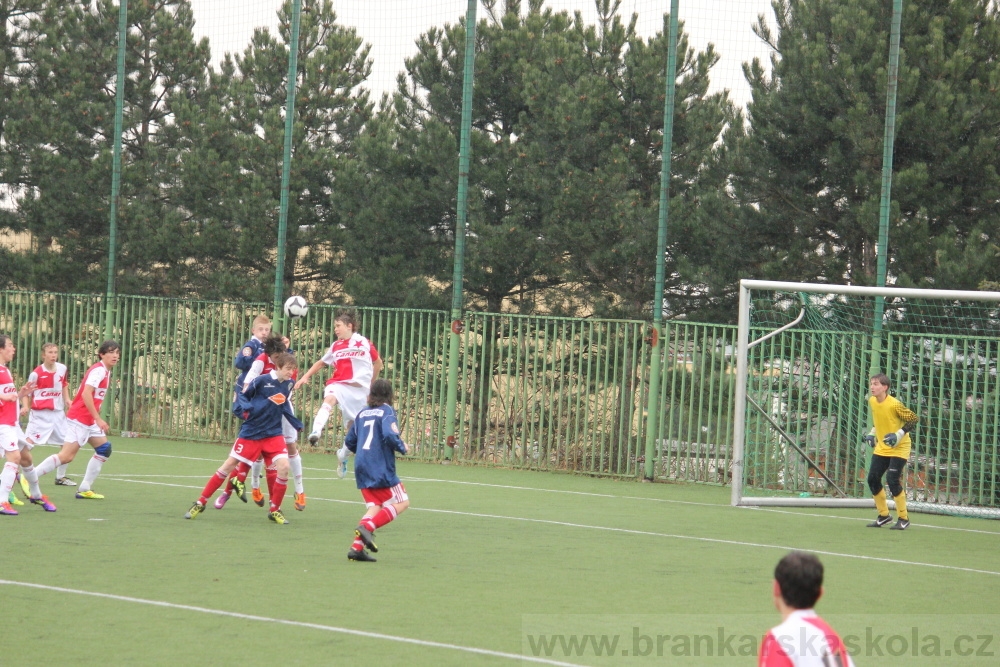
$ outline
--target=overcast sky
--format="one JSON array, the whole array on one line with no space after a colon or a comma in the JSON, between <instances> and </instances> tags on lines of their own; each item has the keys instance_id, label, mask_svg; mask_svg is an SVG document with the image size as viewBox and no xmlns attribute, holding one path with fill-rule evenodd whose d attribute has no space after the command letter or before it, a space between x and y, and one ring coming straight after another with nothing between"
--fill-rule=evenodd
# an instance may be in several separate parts
<instances>
[{"instance_id":1,"label":"overcast sky","mask_svg":"<svg viewBox=\"0 0 1000 667\"><path fill-rule=\"evenodd\" d=\"M363 38L372 45L373 70L369 83L376 101L383 91L393 89L396 75L402 69L404 59L414 53L416 39L430 27L457 22L466 12L467 0L333 0L339 23L355 27ZM711 41L722 57L712 74L713 89L729 88L736 102L745 103L749 93L739 65L756 56L767 62L768 51L752 33L751 27L759 13L771 18L770 0L679 0L679 14L695 48L701 50ZM191 0L196 18L195 37L208 36L216 62L226 52L243 52L256 26L275 27L280 0ZM662 14L669 12L670 0L622 0L620 12L626 21L633 12L639 14L638 31L645 36L650 36L662 28ZM548 0L546 4L554 10L581 11L587 23L595 23L594 0ZM487 16L481 6L477 12L480 19Z\"/></svg>"}]
</instances>

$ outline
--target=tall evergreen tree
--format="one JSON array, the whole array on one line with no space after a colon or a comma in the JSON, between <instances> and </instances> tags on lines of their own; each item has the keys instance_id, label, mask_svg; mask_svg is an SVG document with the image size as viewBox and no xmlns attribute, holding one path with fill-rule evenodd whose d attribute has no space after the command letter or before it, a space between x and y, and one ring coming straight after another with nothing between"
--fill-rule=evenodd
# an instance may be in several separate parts
<instances>
[{"instance_id":1,"label":"tall evergreen tree","mask_svg":"<svg viewBox=\"0 0 1000 667\"><path fill-rule=\"evenodd\" d=\"M530 0L525 7L519 2L485 2L488 15L477 28L476 88L473 99L472 159L465 288L474 304L495 312L509 303L528 311L542 303L548 311L576 313L581 307L601 314L646 316L653 294L666 50L665 35L644 41L635 34L635 18L626 26L618 15L620 2L598 0L599 26L587 26L579 15L553 12L540 0ZM739 117L725 94L707 95L708 73L718 58L712 49L697 55L683 42L676 148L674 206L669 264L672 313L683 313L705 308L717 295L718 277L727 273L708 266L724 245L704 242L734 208L722 194L726 178L715 145L722 131ZM446 170L454 171L461 109L464 23L423 34L394 100L402 156L410 156L411 173L421 173L438 213L423 216L413 232L452 244L454 199L446 192L455 185ZM434 164L417 165L415 156L435 156ZM437 276L446 282L449 267L444 266ZM732 268L733 262L716 261L716 266Z\"/></svg>"},{"instance_id":2,"label":"tall evergreen tree","mask_svg":"<svg viewBox=\"0 0 1000 667\"><path fill-rule=\"evenodd\" d=\"M775 0L776 27L772 31L762 18L755 30L775 50L770 76L758 60L744 67L752 88L748 134L735 143L739 157L734 173L734 191L757 226L763 251L771 257L754 277L873 284L875 279L891 3L880 0ZM997 172L1000 129L1000 29L996 5L988 0L912 0L905 3L902 26L891 220L888 251L890 280L905 285L974 289L980 280L998 276L998 241L1000 237L1000 179Z\"/></svg>"},{"instance_id":3,"label":"tall evergreen tree","mask_svg":"<svg viewBox=\"0 0 1000 667\"><path fill-rule=\"evenodd\" d=\"M199 105L192 105L183 112L185 127L192 127L188 142L191 152L183 167L186 190L184 208L191 211L191 224L198 229L201 256L212 263L202 273L200 283L215 282L219 296L238 296L267 300L273 289L284 137L291 3L287 1L279 12L279 34L258 28L244 54L225 57L219 72L213 74ZM355 153L358 134L373 112L364 83L370 73L369 49L353 29L339 24L330 0L305 0L301 16L284 283L287 292L298 282L310 282L316 299L339 295L343 284L343 230L340 213L329 205L340 163Z\"/></svg>"},{"instance_id":4,"label":"tall evergreen tree","mask_svg":"<svg viewBox=\"0 0 1000 667\"><path fill-rule=\"evenodd\" d=\"M32 65L26 54L35 36L33 21L41 10L43 4L42 0L10 0L0 4L0 234L18 233L25 229L20 217L16 215L12 200L16 198L20 185L20 171L23 167L22 160L16 151L11 150L8 124L13 120L16 124L19 114L17 100L20 89L32 72ZM13 283L24 284L24 275L30 267L25 250L8 247L4 243L0 248L0 288Z\"/></svg>"},{"instance_id":5,"label":"tall evergreen tree","mask_svg":"<svg viewBox=\"0 0 1000 667\"><path fill-rule=\"evenodd\" d=\"M563 83L563 93L549 96L554 86L538 86L539 109L552 110L553 128L570 138L548 137L560 186L552 195L572 270L570 275L585 286L590 305L599 313L640 318L649 317L653 298L663 144L663 122L668 16L664 16L664 30L645 40L635 33L636 16L626 26L618 15L620 2L598 0L598 25L585 27L577 20L573 32L574 49L586 75ZM742 123L726 92L709 94L710 71L720 58L711 44L700 54L690 47L681 22L678 45L678 72L673 132L664 310L666 315L708 317L730 302L732 279L747 261L726 242L736 235L741 220L726 193L725 149L718 142L725 129Z\"/></svg>"},{"instance_id":6,"label":"tall evergreen tree","mask_svg":"<svg viewBox=\"0 0 1000 667\"><path fill-rule=\"evenodd\" d=\"M102 291L106 277L115 103L118 6L109 1L64 3L51 0L31 25L37 36L25 53L33 68L32 75L16 92L17 121L10 126L9 149L21 157L20 168L11 176L18 188L16 214L35 238L36 250L27 286L64 291ZM174 97L187 96L203 76L208 57L207 41L195 45L191 33L193 17L187 0L160 0L133 4L129 16L123 125L123 174L119 213L121 241L117 254L120 290L159 293L166 283L154 279L158 267L171 262L167 249L179 245L162 193L163 182L170 178L170 147L164 143Z\"/></svg>"}]
</instances>

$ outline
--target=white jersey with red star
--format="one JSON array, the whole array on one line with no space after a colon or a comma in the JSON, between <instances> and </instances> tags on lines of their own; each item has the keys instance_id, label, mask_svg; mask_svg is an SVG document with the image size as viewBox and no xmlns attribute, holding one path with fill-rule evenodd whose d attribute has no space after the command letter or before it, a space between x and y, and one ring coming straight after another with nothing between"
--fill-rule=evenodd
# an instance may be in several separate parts
<instances>
[{"instance_id":1,"label":"white jersey with red star","mask_svg":"<svg viewBox=\"0 0 1000 667\"><path fill-rule=\"evenodd\" d=\"M0 425L9 426L13 426L17 425L18 413L17 390L10 372L6 366L0 364L0 395L6 397L11 397L15 400L8 400L0 401Z\"/></svg>"},{"instance_id":2,"label":"white jersey with red star","mask_svg":"<svg viewBox=\"0 0 1000 667\"><path fill-rule=\"evenodd\" d=\"M36 387L33 393L31 410L64 410L63 389L66 383L67 368L64 364L56 363L53 371L46 369L44 365L40 365L33 370L28 379L29 383L34 382Z\"/></svg>"},{"instance_id":3,"label":"white jersey with red star","mask_svg":"<svg viewBox=\"0 0 1000 667\"><path fill-rule=\"evenodd\" d=\"M99 362L91 366L86 372L79 388L67 413L68 418L88 426L94 425L95 420L83 402L83 393L86 386L93 387L93 401L95 409L99 414L110 380L110 370L105 367L103 363Z\"/></svg>"},{"instance_id":4,"label":"white jersey with red star","mask_svg":"<svg viewBox=\"0 0 1000 667\"><path fill-rule=\"evenodd\" d=\"M333 375L325 384L339 383L348 384L367 388L371 385L373 374L373 363L379 360L379 354L376 348L367 338L355 332L349 339L335 341L322 358L323 362L333 367Z\"/></svg>"},{"instance_id":5,"label":"white jersey with red star","mask_svg":"<svg viewBox=\"0 0 1000 667\"><path fill-rule=\"evenodd\" d=\"M759 667L854 667L854 663L849 655L843 642L837 633L811 609L795 610L779 625L771 629L764 638L758 662Z\"/></svg>"}]
</instances>

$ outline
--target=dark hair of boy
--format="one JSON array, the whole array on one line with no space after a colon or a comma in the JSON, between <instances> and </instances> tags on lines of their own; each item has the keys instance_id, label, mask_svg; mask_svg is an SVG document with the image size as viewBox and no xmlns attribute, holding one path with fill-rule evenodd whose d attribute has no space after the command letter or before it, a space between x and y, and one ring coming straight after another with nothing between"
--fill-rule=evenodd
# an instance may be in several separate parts
<instances>
[{"instance_id":1,"label":"dark hair of boy","mask_svg":"<svg viewBox=\"0 0 1000 667\"><path fill-rule=\"evenodd\" d=\"M282 351L271 356L271 360L276 368L286 368L290 367L294 369L298 369L298 364L295 355Z\"/></svg>"},{"instance_id":2,"label":"dark hair of boy","mask_svg":"<svg viewBox=\"0 0 1000 667\"><path fill-rule=\"evenodd\" d=\"M373 408L385 404L392 405L394 398L394 393L390 382L384 379L377 379L371 385L367 402L368 406Z\"/></svg>"},{"instance_id":3,"label":"dark hair of boy","mask_svg":"<svg viewBox=\"0 0 1000 667\"><path fill-rule=\"evenodd\" d=\"M881 373L872 376L869 380L875 380L880 384L887 387L887 388L891 387L891 382L887 375Z\"/></svg>"},{"instance_id":4,"label":"dark hair of boy","mask_svg":"<svg viewBox=\"0 0 1000 667\"><path fill-rule=\"evenodd\" d=\"M113 340L105 340L101 345L98 351L98 355L103 355L121 349L121 345L117 341Z\"/></svg>"},{"instance_id":5,"label":"dark hair of boy","mask_svg":"<svg viewBox=\"0 0 1000 667\"><path fill-rule=\"evenodd\" d=\"M357 332L358 326L357 311L353 309L341 309L336 312L335 321L342 321L345 325L349 325L352 327L352 331Z\"/></svg>"},{"instance_id":6,"label":"dark hair of boy","mask_svg":"<svg viewBox=\"0 0 1000 667\"><path fill-rule=\"evenodd\" d=\"M280 334L272 333L269 337L265 339L262 346L263 352L273 359L275 355L286 351L286 347L284 343L283 338Z\"/></svg>"},{"instance_id":7,"label":"dark hair of boy","mask_svg":"<svg viewBox=\"0 0 1000 667\"><path fill-rule=\"evenodd\" d=\"M796 609L811 609L821 595L824 569L822 564L815 555L803 552L791 552L779 561L775 569L774 577L778 584L781 591L781 596L785 603Z\"/></svg>"}]
</instances>

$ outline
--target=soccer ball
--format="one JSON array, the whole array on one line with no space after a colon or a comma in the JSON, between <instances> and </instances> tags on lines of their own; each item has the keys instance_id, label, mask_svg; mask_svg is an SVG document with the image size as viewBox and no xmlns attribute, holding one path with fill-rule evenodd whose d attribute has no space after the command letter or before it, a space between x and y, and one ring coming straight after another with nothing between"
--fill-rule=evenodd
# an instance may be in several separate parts
<instances>
[{"instance_id":1,"label":"soccer ball","mask_svg":"<svg viewBox=\"0 0 1000 667\"><path fill-rule=\"evenodd\" d=\"M308 311L308 304L304 298L300 296L291 296L284 302L284 312L287 317L294 318L304 317Z\"/></svg>"}]
</instances>

